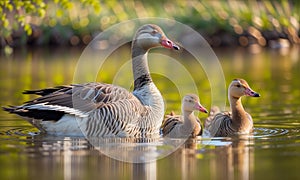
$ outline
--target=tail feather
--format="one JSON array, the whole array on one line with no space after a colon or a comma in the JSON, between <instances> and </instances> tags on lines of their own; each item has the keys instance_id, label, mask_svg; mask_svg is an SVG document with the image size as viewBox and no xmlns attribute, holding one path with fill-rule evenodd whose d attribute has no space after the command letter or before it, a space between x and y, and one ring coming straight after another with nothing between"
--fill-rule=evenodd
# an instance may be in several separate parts
<instances>
[{"instance_id":1,"label":"tail feather","mask_svg":"<svg viewBox=\"0 0 300 180\"><path fill-rule=\"evenodd\" d=\"M2 107L3 110L9 112L10 113L14 113L15 109L16 109L15 106L10 106L8 107Z\"/></svg>"},{"instance_id":2,"label":"tail feather","mask_svg":"<svg viewBox=\"0 0 300 180\"><path fill-rule=\"evenodd\" d=\"M47 110L31 109L27 109L17 106L12 106L8 107L2 107L3 110L13 114L16 114L20 116L26 118L37 119L46 120L44 121L50 120L54 120L56 121L60 119L65 113L60 111Z\"/></svg>"},{"instance_id":3,"label":"tail feather","mask_svg":"<svg viewBox=\"0 0 300 180\"><path fill-rule=\"evenodd\" d=\"M33 94L43 96L53 93L66 87L68 86L58 86L56 87L43 89L35 90L26 90L22 93L25 94Z\"/></svg>"}]
</instances>

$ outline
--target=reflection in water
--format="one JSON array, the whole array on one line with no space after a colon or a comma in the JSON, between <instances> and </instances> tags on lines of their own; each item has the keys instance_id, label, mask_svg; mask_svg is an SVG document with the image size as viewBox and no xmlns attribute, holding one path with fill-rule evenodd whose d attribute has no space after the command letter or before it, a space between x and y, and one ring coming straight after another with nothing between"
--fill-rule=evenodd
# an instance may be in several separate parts
<instances>
[{"instance_id":1,"label":"reflection in water","mask_svg":"<svg viewBox=\"0 0 300 180\"><path fill-rule=\"evenodd\" d=\"M153 180L158 179L178 178L185 179L195 179L200 176L206 179L252 179L253 168L254 164L253 153L253 149L248 145L253 144L252 139L205 139L197 138L188 140L176 151L163 159L155 161L141 163L129 163L111 158L94 148L87 140L80 138L68 138L48 136L42 136L38 135L26 140L27 148L14 155L21 157L29 157L21 161L22 166L21 170L26 168L38 170L39 171L31 171L25 176L29 179L36 178L40 176L45 176L51 179L95 179L100 177L104 179L149 179ZM168 147L163 145L156 145L156 153L160 153L159 149L168 149ZM145 143L142 147L153 146L151 143ZM120 148L118 153L123 153L127 149ZM134 145L132 142L131 146L141 147L138 143ZM172 167L165 166L166 160ZM18 174L12 177L19 178ZM159 142L165 142L162 138ZM115 144L120 146L120 143Z\"/></svg>"},{"instance_id":2,"label":"reflection in water","mask_svg":"<svg viewBox=\"0 0 300 180\"><path fill-rule=\"evenodd\" d=\"M236 138L229 141L225 139L220 141L216 139L208 140L202 140L202 144L207 146L203 146L200 152L198 148L199 142L190 139L190 140L186 142L185 147L181 149L181 153L182 179L190 179L195 176L193 174L201 169L201 166L197 165L198 157L200 153L206 156L212 156L209 161L209 170L211 175L210 179L238 179L242 180L253 179L252 175L254 168L254 164L253 149L249 145L253 143L251 139Z\"/></svg>"},{"instance_id":3,"label":"reflection in water","mask_svg":"<svg viewBox=\"0 0 300 180\"><path fill-rule=\"evenodd\" d=\"M245 180L248 179L252 179L254 178L250 176L253 175L254 166L254 157L253 149L252 147L248 145L252 144L251 141L252 140L236 140L238 141L233 141L232 147L233 159L233 166L236 173L237 170L237 179Z\"/></svg>"},{"instance_id":4,"label":"reflection in water","mask_svg":"<svg viewBox=\"0 0 300 180\"><path fill-rule=\"evenodd\" d=\"M30 166L31 169L40 169L39 173L34 172L27 177L31 178L38 178L36 174L39 174L50 179L112 179L156 179L156 161L145 163L128 163L121 161L115 160L103 154L92 146L89 142L84 139L78 138L65 138L49 136L39 138L34 140L34 146L28 147L26 150L27 153L31 152L33 156L28 162L30 164L23 164L26 166ZM42 153L40 157L38 151ZM123 152L121 149L119 153Z\"/></svg>"},{"instance_id":5,"label":"reflection in water","mask_svg":"<svg viewBox=\"0 0 300 180\"><path fill-rule=\"evenodd\" d=\"M181 164L180 162L182 175L181 178L184 179L192 179L192 177L196 177L195 174L195 172L199 171L200 166L199 168L197 165L197 145L199 145L197 142L197 138L191 138L187 140L185 144L181 149Z\"/></svg>"},{"instance_id":6,"label":"reflection in water","mask_svg":"<svg viewBox=\"0 0 300 180\"><path fill-rule=\"evenodd\" d=\"M45 176L51 179L95 179L100 177L106 179L112 178L117 179L156 179L167 179L171 178L194 179L201 177L205 179L254 179L254 169L262 167L254 161L254 147L262 143L266 145L262 138L273 138L269 135L264 134L263 128L255 128L254 136L245 137L202 139L198 137L194 139L189 139L183 144L173 153L159 160L147 162L132 163L116 160L112 155L118 154L123 158L129 158L156 157L168 151L174 144L183 141L176 139L168 139L162 138L157 141L142 143L134 141L129 141L123 142L118 139L112 139L102 140L100 150L88 141L86 139L73 137L60 137L40 135L33 136L25 135L23 130L9 130L6 132L14 133L9 136L20 139L17 141L1 139L2 143L12 147L16 152L10 151L2 146L0 152L10 152L7 159L15 159L12 161L18 163L22 172L28 172L28 174L16 174L9 176L17 179L24 176L30 179ZM15 163L9 165L5 162L5 166L1 165L0 173L14 167ZM19 142L13 146L13 142ZM108 157L106 153L111 153ZM277 133L274 137L278 137ZM17 159L12 158L17 156ZM31 171L35 169L38 171ZM260 138L255 140L254 138Z\"/></svg>"},{"instance_id":7,"label":"reflection in water","mask_svg":"<svg viewBox=\"0 0 300 180\"><path fill-rule=\"evenodd\" d=\"M122 144L120 143L104 143L105 146L100 147L100 151L85 139L73 137L68 138L38 135L30 132L37 131L31 125L22 119L0 111L0 175L2 179L37 179L43 177L50 179L255 179L300 179L298 167L300 158L299 144L300 132L300 78L300 66L299 47L293 45L292 49L285 49L288 53L275 50L266 50L256 54L252 54L242 50L234 51L230 50L217 52L228 82L237 77L243 77L256 86L263 97L263 101L248 98L243 101L254 121L254 133L251 138L213 139L203 139L199 138L190 140L185 143L167 139L161 139L157 142L147 142L134 146L135 142ZM0 105L19 104L32 98L32 97L20 94L25 89L36 89L59 85L72 83L74 70L81 51L65 50L44 49L43 51L38 50L17 52L13 57L1 57L0 76L1 85ZM201 67L194 66L188 59L183 58L180 62L190 71L198 86L203 105L210 105L210 85L202 71L198 71ZM180 99L175 85L159 76L154 76L156 82L164 97L167 105L167 113L174 109L179 114ZM112 55L110 60L105 62L98 81L111 83L119 67L124 63L117 55ZM123 162L107 156L108 153L131 159L138 157L139 160L148 158L159 157L157 161L134 163ZM168 155L168 150L174 147L174 143L183 143L176 151ZM85 80L90 78L88 74L83 74L81 79ZM137 152L133 149L140 151L135 156L125 151ZM149 152L147 158L142 152ZM204 118L202 114L199 114L200 118ZM130 53L126 50L125 56ZM171 67L167 64L163 67ZM159 156L165 152L165 156Z\"/></svg>"},{"instance_id":8,"label":"reflection in water","mask_svg":"<svg viewBox=\"0 0 300 180\"><path fill-rule=\"evenodd\" d=\"M159 138L154 139L146 138L142 138L138 139L134 138L88 138L89 143L91 143L93 147L101 152L107 156L120 161L132 163L143 163L152 162L165 157L175 151L180 145L184 144L185 139L181 139Z\"/></svg>"},{"instance_id":9,"label":"reflection in water","mask_svg":"<svg viewBox=\"0 0 300 180\"><path fill-rule=\"evenodd\" d=\"M154 162L142 163L137 163L133 164L133 179L137 179L138 180L142 179L149 180L155 180L157 179L156 175L157 173L156 171L157 165L156 161L152 161Z\"/></svg>"}]
</instances>

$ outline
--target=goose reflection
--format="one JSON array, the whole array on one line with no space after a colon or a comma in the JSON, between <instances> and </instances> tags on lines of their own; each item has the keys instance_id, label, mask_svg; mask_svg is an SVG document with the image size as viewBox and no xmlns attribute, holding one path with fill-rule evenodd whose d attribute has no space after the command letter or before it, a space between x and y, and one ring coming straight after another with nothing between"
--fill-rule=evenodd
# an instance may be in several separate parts
<instances>
[{"instance_id":1,"label":"goose reflection","mask_svg":"<svg viewBox=\"0 0 300 180\"><path fill-rule=\"evenodd\" d=\"M173 169L181 169L181 175L180 173L182 179L194 179L198 177L205 177L211 179L237 179L244 180L253 179L250 174L253 174L254 168L254 153L252 147L250 146L253 140L249 138L239 137L235 138L230 138L212 139L214 140L206 139L200 139L198 138L188 139L185 144L172 155L173 157L174 165Z\"/></svg>"},{"instance_id":2,"label":"goose reflection","mask_svg":"<svg viewBox=\"0 0 300 180\"><path fill-rule=\"evenodd\" d=\"M175 152L164 158L156 160L133 163L125 162L108 156L100 151L87 140L80 138L56 138L52 137L46 138L44 137L40 139L35 139L28 141L31 146L28 146L27 153L32 154L32 158L28 159L26 167L33 169L39 169L39 173L52 179L87 179L125 179L156 179L159 177L170 179L178 178L185 179L196 179L202 177L205 179L253 179L252 175L254 170L254 154L252 146L253 141L250 137L242 138L222 138L206 139L198 137L189 139L176 150ZM140 143L138 144L131 142L124 143L123 148L120 145L112 146L113 143L106 143L106 146L100 146L103 151L105 147L113 153L118 153L124 155L128 155L127 158L133 157L129 151L135 152L136 157L137 155L148 154L152 158L158 155L162 146L157 145L162 141L147 143ZM32 178L36 178L37 172L29 171Z\"/></svg>"},{"instance_id":3,"label":"goose reflection","mask_svg":"<svg viewBox=\"0 0 300 180\"><path fill-rule=\"evenodd\" d=\"M28 142L32 145L27 148L26 152L33 154L33 157L28 162L28 166L32 169L38 169L40 174L51 179L124 179L124 177L131 179L156 179L157 161L134 163L130 163L114 159L104 154L87 140L83 138L46 136L36 136ZM144 150L150 150L145 147L141 147L137 146L135 150L143 151ZM30 172L29 176L37 178L36 175L37 173L33 171L28 171ZM119 153L122 153L125 149L119 148ZM126 143L130 145L130 142ZM115 139L114 141L119 141Z\"/></svg>"},{"instance_id":4,"label":"goose reflection","mask_svg":"<svg viewBox=\"0 0 300 180\"><path fill-rule=\"evenodd\" d=\"M244 180L253 179L253 177L250 177L253 171L254 167L253 168L254 160L254 154L253 150L250 145L253 141L249 138L237 137L225 141L221 141L221 145L215 146L215 149L208 150L210 155L214 156L214 158L210 158L210 173L213 179L237 179Z\"/></svg>"}]
</instances>

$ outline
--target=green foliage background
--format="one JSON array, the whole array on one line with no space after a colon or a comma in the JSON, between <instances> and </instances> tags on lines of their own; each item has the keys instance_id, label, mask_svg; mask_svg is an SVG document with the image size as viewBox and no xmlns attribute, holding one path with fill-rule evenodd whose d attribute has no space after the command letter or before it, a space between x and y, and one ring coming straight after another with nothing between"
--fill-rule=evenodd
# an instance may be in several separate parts
<instances>
[{"instance_id":1,"label":"green foliage background","mask_svg":"<svg viewBox=\"0 0 300 180\"><path fill-rule=\"evenodd\" d=\"M211 36L215 35L219 37L225 34L232 36L250 36L257 40L260 45L265 46L268 39L273 38L282 38L287 39L292 43L299 43L299 26L300 2L295 0L284 0L262 1L251 0L247 1L224 0L202 1L196 1L192 0L188 1L176 0L150 1L144 0L140 1L124 0L76 0L72 1L66 0L56 0L52 1L42 0L21 1L17 0L4 0L0 2L0 35L0 47L7 45L14 46L26 44L67 44L76 45L81 43L87 44L95 33L103 30L116 23L136 18L155 17L174 19L190 26L207 36Z\"/></svg>"}]
</instances>

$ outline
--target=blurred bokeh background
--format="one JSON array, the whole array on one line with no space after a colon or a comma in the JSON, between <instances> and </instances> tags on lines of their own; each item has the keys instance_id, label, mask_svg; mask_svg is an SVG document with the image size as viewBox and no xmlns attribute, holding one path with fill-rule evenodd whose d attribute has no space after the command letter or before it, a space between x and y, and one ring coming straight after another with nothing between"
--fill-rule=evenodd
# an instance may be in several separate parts
<instances>
[{"instance_id":1,"label":"blurred bokeh background","mask_svg":"<svg viewBox=\"0 0 300 180\"><path fill-rule=\"evenodd\" d=\"M246 111L252 115L254 122L254 135L249 139L217 139L212 142L201 139L181 147L174 153L167 157L149 164L132 164L114 160L94 150L84 138L41 136L30 123L19 117L0 110L0 178L5 179L35 179L43 177L45 179L157 179L188 179L299 179L300 135L300 39L300 0L207 0L203 1L181 0L143 0L139 1L123 0L0 0L0 106L17 105L32 99L32 96L21 94L24 90L37 89L73 83L78 61L88 43L101 32L114 25L128 20L153 17L170 19L188 25L201 34L211 46L219 61L227 86L233 78L245 78L253 89L261 94L260 98L242 98ZM211 59L202 59L213 65L207 70L187 51L179 53L164 49L155 49L156 54L165 55L159 60L149 62L150 68L162 70L171 74L182 82L187 82L187 76L182 75L176 65L186 68L197 85L202 104L209 110L212 104L211 98L211 83L220 83L217 81L209 82L206 71L217 71ZM130 47L128 43L119 48L109 56L99 71L96 81L110 84L130 59ZM180 113L181 99L178 94L178 87L168 77L153 73L152 77L163 96L166 103L166 113L173 111ZM81 68L85 70L80 76L85 83L94 78L90 71L91 63L85 60ZM132 83L132 74L127 70L120 77L120 81L128 86ZM171 148L162 144L155 144L154 154L159 154L161 149ZM181 38L189 43L194 39L183 33ZM199 114L199 118L204 121L206 114ZM171 57L177 61L167 61L165 57ZM120 153L127 153L119 148ZM185 88L191 88L183 83ZM223 99L227 98L225 92ZM169 35L173 32L165 32Z\"/></svg>"},{"instance_id":2,"label":"blurred bokeh background","mask_svg":"<svg viewBox=\"0 0 300 180\"><path fill-rule=\"evenodd\" d=\"M117 23L135 18L158 17L172 19L190 26L199 32L213 46L256 46L277 48L283 46L289 46L292 44L299 44L299 20L300 2L296 0L284 0L262 1L258 0L238 1L224 0L220 1L216 0L210 1L192 1L172 0L152 1L144 0L140 1L114 0L75 0L77 1L59 0L50 1L44 0L38 0L24 1L12 0L10 1L0 1L0 47L6 49L6 53L10 52L10 47L16 47L26 45L66 45L75 46L88 44L95 35L109 27Z\"/></svg>"}]
</instances>

